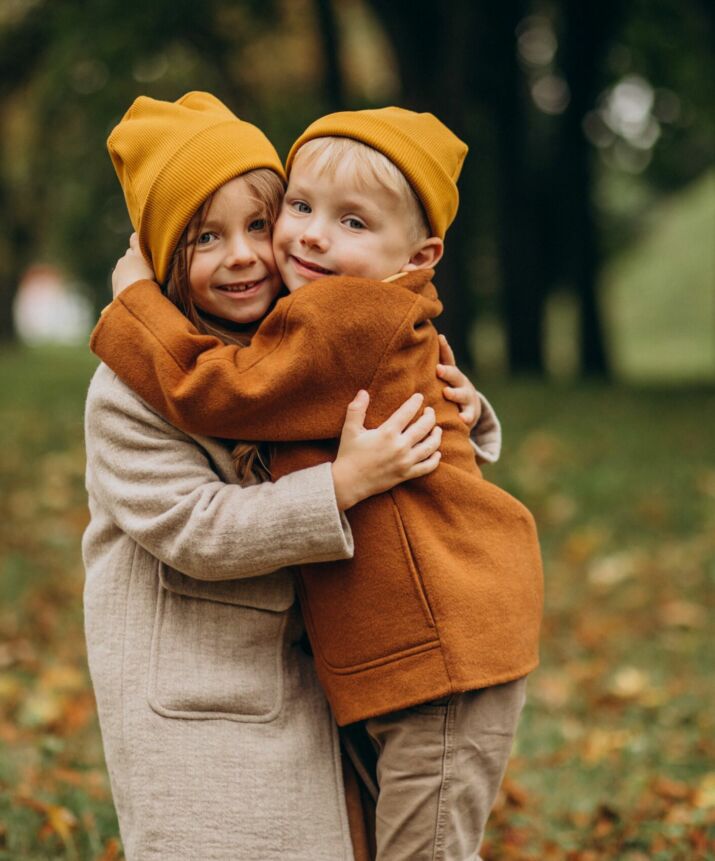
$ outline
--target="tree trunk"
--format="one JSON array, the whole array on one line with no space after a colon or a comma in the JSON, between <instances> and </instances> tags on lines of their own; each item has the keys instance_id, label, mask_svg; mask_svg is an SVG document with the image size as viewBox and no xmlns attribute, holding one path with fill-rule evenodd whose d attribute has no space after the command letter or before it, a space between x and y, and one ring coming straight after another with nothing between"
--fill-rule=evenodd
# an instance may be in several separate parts
<instances>
[{"instance_id":1,"label":"tree trunk","mask_svg":"<svg viewBox=\"0 0 715 861\"><path fill-rule=\"evenodd\" d=\"M582 129L583 118L594 106L600 90L604 84L604 57L616 28L622 7L622 0L565 0L562 5L563 31L558 58L570 87L571 99L563 118L560 148L560 191L563 202L562 236L569 237L564 275L573 284L580 306L580 337L579 346L582 375L608 377L611 371L605 346L603 321L598 296L598 286L601 258L594 209L594 152Z\"/></svg>"},{"instance_id":2,"label":"tree trunk","mask_svg":"<svg viewBox=\"0 0 715 861\"><path fill-rule=\"evenodd\" d=\"M372 0L372 6L394 48L401 81L402 96L401 104L414 110L432 112L460 137L464 137L469 98L466 85L470 43L476 6L469 0L449 0L440 4L419 0L395 0L389 3ZM444 308L437 326L448 338L460 365L466 369L471 365L469 346L472 299L469 280L469 258L472 234L472 226L467 212L460 212L448 233L445 243L445 255L438 267L436 278ZM468 167L460 180L463 199L469 171Z\"/></svg>"},{"instance_id":3,"label":"tree trunk","mask_svg":"<svg viewBox=\"0 0 715 861\"><path fill-rule=\"evenodd\" d=\"M337 112L345 109L346 103L344 78L342 70L341 57L341 41L339 25L332 0L314 0L315 7L320 37L323 49L324 67L323 92L328 112Z\"/></svg>"},{"instance_id":4,"label":"tree trunk","mask_svg":"<svg viewBox=\"0 0 715 861\"><path fill-rule=\"evenodd\" d=\"M543 346L545 301L551 281L549 261L543 237L549 218L549 195L541 193L545 175L534 162L535 155L528 142L529 98L521 70L517 62L515 30L519 22L528 12L528 4L523 0L511 0L488 7L484 22L489 38L492 79L486 89L485 98L495 126L497 185L497 232L509 369L514 373L544 374L544 350Z\"/></svg>"}]
</instances>

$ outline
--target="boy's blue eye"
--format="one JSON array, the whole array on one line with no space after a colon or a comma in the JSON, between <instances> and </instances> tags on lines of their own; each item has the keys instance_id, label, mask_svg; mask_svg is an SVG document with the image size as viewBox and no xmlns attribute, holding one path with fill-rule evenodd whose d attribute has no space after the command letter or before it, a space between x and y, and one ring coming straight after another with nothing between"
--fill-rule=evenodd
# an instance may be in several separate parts
<instances>
[{"instance_id":1,"label":"boy's blue eye","mask_svg":"<svg viewBox=\"0 0 715 861\"><path fill-rule=\"evenodd\" d=\"M306 214L312 211L309 205L302 201L294 201L292 204L293 208L298 212Z\"/></svg>"},{"instance_id":2,"label":"boy's blue eye","mask_svg":"<svg viewBox=\"0 0 715 861\"><path fill-rule=\"evenodd\" d=\"M359 230L364 229L366 225L363 222L356 218L346 218L345 222L349 228Z\"/></svg>"}]
</instances>

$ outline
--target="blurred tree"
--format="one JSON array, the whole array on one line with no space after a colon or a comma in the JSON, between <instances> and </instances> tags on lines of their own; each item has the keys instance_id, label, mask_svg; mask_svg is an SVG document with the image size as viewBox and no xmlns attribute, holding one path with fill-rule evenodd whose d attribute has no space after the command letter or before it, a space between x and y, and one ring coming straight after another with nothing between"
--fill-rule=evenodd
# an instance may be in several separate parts
<instances>
[{"instance_id":1,"label":"blurred tree","mask_svg":"<svg viewBox=\"0 0 715 861\"><path fill-rule=\"evenodd\" d=\"M443 3L370 0L391 39L398 61L405 103L419 110L435 110L446 123L479 147L478 171L493 174L490 220L479 216L469 198L478 186L474 176L474 156L466 162L461 182L463 207L448 240L449 251L440 270L440 286L448 309L440 322L464 362L468 356L470 262L478 229L492 233L496 240L508 363L513 372L544 373L545 304L552 289L563 284L575 294L580 309L578 342L582 374L608 376L609 364L597 286L605 248L602 223L596 202L596 184L601 173L609 168L607 150L585 127L604 122L604 101L626 69L613 62L614 50L626 55L633 72L654 80L661 89L664 113L681 99L698 115L698 126L682 127L656 155L644 181L660 186L665 180L672 189L700 174L713 163L712 119L702 122L709 110L710 90L697 77L714 70L708 42L714 32L712 7L701 0L679 3L672 0L626 3L621 0L506 0L498 4L447 0ZM647 167L655 140L622 141L608 131L630 171ZM630 146L636 158L627 162ZM598 152L607 159L599 165Z\"/></svg>"},{"instance_id":2,"label":"blurred tree","mask_svg":"<svg viewBox=\"0 0 715 861\"><path fill-rule=\"evenodd\" d=\"M28 195L17 188L17 169L5 134L0 141L0 343L14 340L14 330L12 316L12 302L22 274L31 260L34 228L31 202L25 199ZM10 125L13 103L36 71L42 56L52 38L52 30L43 4L37 3L17 22L11 18L11 24L0 30L0 128L7 130Z\"/></svg>"},{"instance_id":3,"label":"blurred tree","mask_svg":"<svg viewBox=\"0 0 715 861\"><path fill-rule=\"evenodd\" d=\"M561 276L574 287L579 303L579 344L582 373L591 376L608 376L610 372L604 337L604 328L598 296L598 279L602 258L595 214L595 153L583 131L584 119L595 104L608 79L606 57L623 16L624 0L589 0L579 3L568 0L562 4L558 62L569 88L569 100L560 124L557 146L554 150L554 175L560 207L560 222L554 225L560 237L569 237L562 245Z\"/></svg>"},{"instance_id":4,"label":"blurred tree","mask_svg":"<svg viewBox=\"0 0 715 861\"><path fill-rule=\"evenodd\" d=\"M395 0L389 3L371 0L371 5L377 18L382 22L394 48L402 86L402 103L410 109L433 112L463 139L469 136L465 132L470 105L467 69L473 58L470 41L478 5L468 0L458 0L437 4L424 0ZM450 229L444 258L439 267L438 282L445 309L440 319L440 328L447 336L460 364L467 365L469 361L468 344L471 314L464 311L471 307L472 299L468 277L471 233L469 217L463 211ZM470 163L467 159L461 183L462 210L464 211L465 189L470 183Z\"/></svg>"},{"instance_id":5,"label":"blurred tree","mask_svg":"<svg viewBox=\"0 0 715 861\"><path fill-rule=\"evenodd\" d=\"M344 77L342 69L342 50L340 28L331 0L314 0L314 3L323 52L325 67L323 77L324 98L326 106L326 112L335 112L345 110L347 106Z\"/></svg>"},{"instance_id":6,"label":"blurred tree","mask_svg":"<svg viewBox=\"0 0 715 861\"><path fill-rule=\"evenodd\" d=\"M169 99L189 89L208 88L233 105L245 105L248 113L251 100L234 68L238 47L275 19L275 3L269 1L235 4L214 0L200 4L182 0L158 0L151 4L124 4L111 0L95 0L90 5L80 0L37 0L22 7L9 19L0 18L0 111L4 131L0 156L0 194L3 253L0 257L0 340L13 338L11 307L21 274L31 259L50 257L65 265L70 274L89 286L98 306L106 301L109 266L126 244L130 228L123 201L105 151L106 135L133 99L142 92Z\"/></svg>"},{"instance_id":7,"label":"blurred tree","mask_svg":"<svg viewBox=\"0 0 715 861\"><path fill-rule=\"evenodd\" d=\"M25 0L0 9L0 340L11 336L10 308L20 274L32 258L59 261L103 305L110 263L122 252L129 228L123 201L104 149L107 132L139 93L170 99L189 89L209 89L264 128L282 149L318 111L364 106L364 96L352 94L346 59L349 13L357 7L370 11L393 53L404 105L435 112L473 148L460 180L461 204L437 278L446 308L440 322L462 363L468 363L472 321L478 309L498 307L506 335L508 364L513 372L544 373L545 314L549 296L555 289L571 289L581 309L579 343L582 373L608 374L609 361L597 290L603 258L617 253L633 239L639 209L703 173L713 162L712 90L705 84L715 79L713 6L702 0L505 0L501 3L448 0L438 5L421 0L205 0L154 0L153 4L112 0Z\"/></svg>"}]
</instances>

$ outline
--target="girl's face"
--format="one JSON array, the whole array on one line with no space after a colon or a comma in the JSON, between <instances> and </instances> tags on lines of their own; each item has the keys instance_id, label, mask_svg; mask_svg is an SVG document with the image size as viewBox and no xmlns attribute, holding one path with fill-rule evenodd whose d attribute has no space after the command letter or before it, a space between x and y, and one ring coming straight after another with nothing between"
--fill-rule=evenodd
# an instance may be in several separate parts
<instances>
[{"instance_id":1,"label":"girl's face","mask_svg":"<svg viewBox=\"0 0 715 861\"><path fill-rule=\"evenodd\" d=\"M189 281L193 302L204 312L232 323L247 324L261 319L267 312L281 288L281 281L276 265L271 244L271 226L266 220L262 205L256 200L243 177L238 177L223 185L214 195L207 213L197 232L189 237L189 242L194 246L189 271Z\"/></svg>"}]
</instances>

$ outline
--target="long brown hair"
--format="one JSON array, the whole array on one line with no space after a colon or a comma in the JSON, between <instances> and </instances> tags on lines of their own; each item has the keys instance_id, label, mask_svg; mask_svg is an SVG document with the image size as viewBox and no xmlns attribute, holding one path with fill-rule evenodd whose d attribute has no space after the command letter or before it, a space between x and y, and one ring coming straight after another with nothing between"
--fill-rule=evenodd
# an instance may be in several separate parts
<instances>
[{"instance_id":1,"label":"long brown hair","mask_svg":"<svg viewBox=\"0 0 715 861\"><path fill-rule=\"evenodd\" d=\"M191 295L189 275L193 255L197 240L213 199L213 193L203 202L180 237L171 259L166 280L163 286L164 293L184 314L199 332L217 337L224 342L243 347L248 346L252 332L251 327L241 330L235 330L223 325L215 318L206 316L195 304ZM271 226L275 223L284 193L284 184L275 172L269 169L257 169L243 175L250 192L262 208L262 215ZM232 451L232 459L240 483L246 483L252 478L263 480L270 479L270 447L265 443L237 442Z\"/></svg>"}]
</instances>

